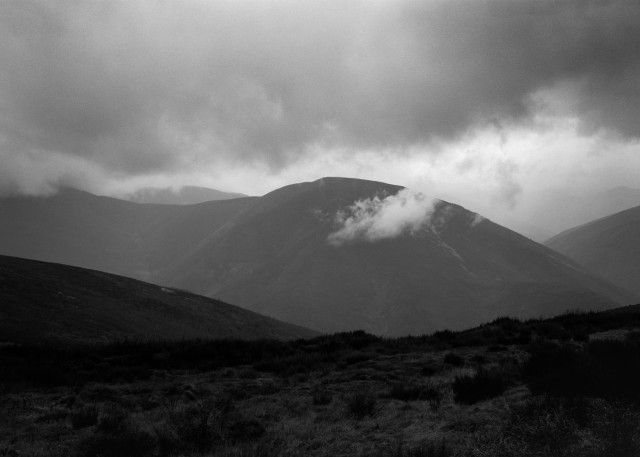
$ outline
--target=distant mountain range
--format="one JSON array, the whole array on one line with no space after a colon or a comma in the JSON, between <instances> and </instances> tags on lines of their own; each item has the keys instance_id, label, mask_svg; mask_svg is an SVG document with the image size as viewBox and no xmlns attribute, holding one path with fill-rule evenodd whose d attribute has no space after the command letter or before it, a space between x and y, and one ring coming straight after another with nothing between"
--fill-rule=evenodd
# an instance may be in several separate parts
<instances>
[{"instance_id":1,"label":"distant mountain range","mask_svg":"<svg viewBox=\"0 0 640 457\"><path fill-rule=\"evenodd\" d=\"M444 202L438 203L432 219L442 221L437 230L424 229L420 233L375 241L332 246L326 240L335 228L334 215L353 202L377 195L393 195L402 188L377 182L350 179L326 178L318 181L288 186L265 195L212 235L196 249L161 273L161 280L208 295L220 297L247 308L319 330L332 331L361 328L374 333L389 335L415 334L443 328L461 329L504 315L527 317L556 314L574 308L602 309L620 303L631 303L634 298L590 274L572 261L518 234L486 220L476 225L477 215L459 206Z\"/></svg>"},{"instance_id":2,"label":"distant mountain range","mask_svg":"<svg viewBox=\"0 0 640 457\"><path fill-rule=\"evenodd\" d=\"M240 212L253 204L256 199L251 197L210 202L194 205L173 205L139 204L108 197L103 197L72 189L63 189L56 194L48 197L16 197L0 199L0 254L16 256L90 268L146 280L156 279L157 272L193 250L214 232L224 225Z\"/></svg>"},{"instance_id":3,"label":"distant mountain range","mask_svg":"<svg viewBox=\"0 0 640 457\"><path fill-rule=\"evenodd\" d=\"M438 222L414 232L383 239L333 245L327 241L336 228L336 216L361 199L380 199L397 193L403 188L378 182L341 178L325 178L317 181L286 186L262 197L249 197L185 206L140 204L68 190L47 198L25 197L0 199L0 253L83 266L170 285L217 298L289 322L325 332L358 329L385 335L417 334L445 328L462 329L505 315L524 317L554 315L572 309L605 309L634 302L637 298L590 273L570 259L459 206L442 201L436 203L430 220Z\"/></svg>"},{"instance_id":4,"label":"distant mountain range","mask_svg":"<svg viewBox=\"0 0 640 457\"><path fill-rule=\"evenodd\" d=\"M601 191L594 191L579 193L571 192L561 189L549 189L542 192L539 199L531 203L524 213L527 221L509 221L515 229L539 242L543 242L552 236L576 226L640 205L640 190L621 186Z\"/></svg>"},{"instance_id":5,"label":"distant mountain range","mask_svg":"<svg viewBox=\"0 0 640 457\"><path fill-rule=\"evenodd\" d=\"M128 278L91 270L57 264L0 256L0 341L42 343L54 341L87 343L132 340L173 340L203 338L209 339L222 338L255 339L263 338L292 339L316 336L315 332L271 319L226 303L173 289L157 286Z\"/></svg>"},{"instance_id":6,"label":"distant mountain range","mask_svg":"<svg viewBox=\"0 0 640 457\"><path fill-rule=\"evenodd\" d=\"M619 286L640 295L640 205L565 231L545 242L550 247L582 264L591 271Z\"/></svg>"},{"instance_id":7,"label":"distant mountain range","mask_svg":"<svg viewBox=\"0 0 640 457\"><path fill-rule=\"evenodd\" d=\"M139 203L168 204L185 205L202 203L209 201L223 200L246 197L246 195L239 193L230 193L204 187L190 186L184 186L179 188L174 188L168 187L164 188L156 187L145 187L125 196L125 199L131 201Z\"/></svg>"}]
</instances>

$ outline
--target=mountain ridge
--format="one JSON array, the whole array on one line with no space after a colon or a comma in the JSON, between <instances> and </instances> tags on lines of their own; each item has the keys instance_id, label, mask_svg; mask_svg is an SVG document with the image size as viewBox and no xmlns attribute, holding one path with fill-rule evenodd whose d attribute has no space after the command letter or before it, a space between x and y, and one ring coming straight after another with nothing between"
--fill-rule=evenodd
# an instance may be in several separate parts
<instances>
[{"instance_id":1,"label":"mountain ridge","mask_svg":"<svg viewBox=\"0 0 640 457\"><path fill-rule=\"evenodd\" d=\"M582 264L587 268L607 279L613 283L634 293L640 294L640 242L640 205L564 231L549 239L545 244Z\"/></svg>"},{"instance_id":2,"label":"mountain ridge","mask_svg":"<svg viewBox=\"0 0 640 457\"><path fill-rule=\"evenodd\" d=\"M147 283L126 277L82 268L0 255L0 316L0 341L43 343L55 341L91 343L120 341L125 339L144 340L176 340L200 338L209 339L229 338L258 339L262 338L293 339L316 336L316 332L272 319L220 301L179 290Z\"/></svg>"},{"instance_id":3,"label":"mountain ridge","mask_svg":"<svg viewBox=\"0 0 640 457\"><path fill-rule=\"evenodd\" d=\"M33 257L76 264L179 288L227 301L266 315L324 332L360 329L383 335L418 334L444 328L461 329L503 315L528 318L555 314L578 308L598 310L629 303L636 298L586 271L575 262L550 249L455 204L439 200L432 208L423 208L430 221L410 236L406 233L372 242L364 240L334 246L327 240L340 226L338 215L352 210L357 201L372 211L403 198L413 198L403 187L374 181L331 177L286 186L260 197L249 197L187 206L138 204L116 200L97 200L79 193L77 206L53 199L0 201L0 209L11 216L0 223L0 253L18 255L28 251ZM70 260L69 249L80 251ZM58 209L61 213L57 218L50 215Z\"/></svg>"},{"instance_id":4,"label":"mountain ridge","mask_svg":"<svg viewBox=\"0 0 640 457\"><path fill-rule=\"evenodd\" d=\"M206 187L194 186L182 186L177 188L169 187L145 187L137 190L124 196L126 200L138 203L188 205L197 204L209 201L215 201L247 197L247 195L240 193L227 192Z\"/></svg>"},{"instance_id":5,"label":"mountain ridge","mask_svg":"<svg viewBox=\"0 0 640 457\"><path fill-rule=\"evenodd\" d=\"M383 196L393 194L403 188L383 183L331 178L287 187L270 194L266 203L259 201L234 219L234 230L224 231L167 272L177 286L228 299L253 310L326 331L338 331L356 328L382 334L419 333L437 328L459 328L471 325L486 316L472 307L465 310L456 304L481 295L494 302L489 308L491 318L514 311L518 316L527 316L527 306L531 307L528 317L546 313L560 312L582 306L608 307L606 296L616 295L621 302L631 298L584 271L572 261L518 234L487 220L493 242L502 238L522 251L536 251L538 266L531 262L527 271L518 267L518 257L504 248L500 258L493 256L489 247L477 255L468 239L467 229L477 216L460 206L441 201L442 213L460 213L449 221L459 228L451 232L453 239L439 239L430 232L423 232L421 240L406 236L374 243L355 243L335 249L328 246L327 237L334 229L333 217L336 211L376 192ZM470 274L462 272L455 250L456 243L469 251L466 256L477 262ZM548 265L563 271L564 279L573 286L558 284L553 275L543 273ZM519 308L510 307L508 301L524 301L519 291L538 298ZM423 318L414 326L397 323L402 319L409 320L412 314ZM490 276L493 270L507 276L505 285ZM424 271L425 267L440 278L436 284ZM439 313L432 301L449 304ZM439 268L447 268L449 276L437 273ZM405 289L420 290L411 296ZM423 261L430 258L438 259L429 264ZM560 302L571 302L560 310ZM424 287L420 282L430 282L430 287ZM264 292L257 301L258 289ZM486 257L486 261L477 261L478 257ZM475 241L487 244L481 237Z\"/></svg>"}]
</instances>

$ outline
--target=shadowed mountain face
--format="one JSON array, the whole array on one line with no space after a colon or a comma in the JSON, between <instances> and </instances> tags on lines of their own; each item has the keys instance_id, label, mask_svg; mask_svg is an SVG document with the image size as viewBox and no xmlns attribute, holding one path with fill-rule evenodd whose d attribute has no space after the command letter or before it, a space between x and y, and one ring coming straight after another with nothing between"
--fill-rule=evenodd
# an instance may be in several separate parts
<instances>
[{"instance_id":1,"label":"shadowed mountain face","mask_svg":"<svg viewBox=\"0 0 640 457\"><path fill-rule=\"evenodd\" d=\"M115 275L57 264L0 256L0 341L29 342L61 341L66 342L98 342L117 341L125 339L170 340L195 338L290 339L310 337L318 334L309 330L280 322L216 300Z\"/></svg>"},{"instance_id":2,"label":"shadowed mountain face","mask_svg":"<svg viewBox=\"0 0 640 457\"><path fill-rule=\"evenodd\" d=\"M184 186L178 189L150 187L140 189L126 197L126 199L137 203L167 204L184 205L196 204L210 201L225 200L246 197L244 194L223 192L215 189L193 186Z\"/></svg>"},{"instance_id":3,"label":"shadowed mountain face","mask_svg":"<svg viewBox=\"0 0 640 457\"><path fill-rule=\"evenodd\" d=\"M336 245L327 242L330 234L336 231L336 214L359 200L396 194L403 188L382 183L352 179L329 178L288 186L259 198L247 198L189 206L141 205L82 194L62 195L46 199L11 199L0 202L0 210L11 209L11 222L0 225L0 252L70 263L106 270L171 285L221 299L296 324L323 331L362 329L382 335L418 334L444 328L461 329L504 315L523 317L558 314L569 309L602 309L632 302L634 297L591 275L566 257L462 208L445 202L435 204L430 224L417 231L375 241L362 240ZM51 210L51 200L57 202L57 210Z\"/></svg>"},{"instance_id":4,"label":"shadowed mountain face","mask_svg":"<svg viewBox=\"0 0 640 457\"><path fill-rule=\"evenodd\" d=\"M640 295L640 205L632 208L565 231L545 242L550 247L582 264L591 271L600 275L620 287L624 288Z\"/></svg>"},{"instance_id":5,"label":"shadowed mountain face","mask_svg":"<svg viewBox=\"0 0 640 457\"><path fill-rule=\"evenodd\" d=\"M155 280L155 272L191 250L197 249L199 244L253 202L254 198L247 198L210 202L189 206L138 204L113 198L96 196L89 193L71 189L65 189L50 197L17 197L0 199L0 254L43 260L101 270L147 280Z\"/></svg>"},{"instance_id":6,"label":"shadowed mountain face","mask_svg":"<svg viewBox=\"0 0 640 457\"><path fill-rule=\"evenodd\" d=\"M314 182L285 187L265 196L236 218L232 227L220 229L205 245L167 271L163 277L183 287L236 302L242 306L316 329L332 331L360 328L379 334L398 335L448 328L464 328L503 315L526 317L555 314L575 308L601 309L633 299L609 284L592 276L568 259L528 239L485 219L478 223L478 216L461 207L444 202L437 203L432 219L440 223L413 234L370 242L364 241L333 246L326 241L335 228L335 213L349 204L366 197L395 194L401 188L376 182L330 178Z\"/></svg>"}]
</instances>

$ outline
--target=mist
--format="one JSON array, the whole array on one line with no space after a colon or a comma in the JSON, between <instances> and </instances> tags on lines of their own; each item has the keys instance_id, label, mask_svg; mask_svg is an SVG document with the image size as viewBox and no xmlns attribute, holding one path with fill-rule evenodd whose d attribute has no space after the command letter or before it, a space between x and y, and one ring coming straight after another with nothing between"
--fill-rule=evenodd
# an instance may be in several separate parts
<instances>
[{"instance_id":1,"label":"mist","mask_svg":"<svg viewBox=\"0 0 640 457\"><path fill-rule=\"evenodd\" d=\"M346 243L361 241L373 242L384 239L397 237L404 233L413 234L428 225L433 210L434 200L427 198L424 194L407 189L403 189L396 194L382 198L378 196L356 201L344 210L338 212L335 217L335 222L338 228L328 236L328 242L336 247Z\"/></svg>"},{"instance_id":2,"label":"mist","mask_svg":"<svg viewBox=\"0 0 640 457\"><path fill-rule=\"evenodd\" d=\"M640 127L638 107L640 72L640 4L624 1L511 2L506 0L353 2L322 5L309 2L157 2L139 0L106 2L7 1L0 4L0 192L4 194L50 194L63 185L119 197L143 187L204 186L256 196L290 183L340 175L397 183L437 197L452 200L515 227L542 225L541 233L557 230L553 206L541 191L554 187L560 194L607 190L618 186L637 187Z\"/></svg>"}]
</instances>

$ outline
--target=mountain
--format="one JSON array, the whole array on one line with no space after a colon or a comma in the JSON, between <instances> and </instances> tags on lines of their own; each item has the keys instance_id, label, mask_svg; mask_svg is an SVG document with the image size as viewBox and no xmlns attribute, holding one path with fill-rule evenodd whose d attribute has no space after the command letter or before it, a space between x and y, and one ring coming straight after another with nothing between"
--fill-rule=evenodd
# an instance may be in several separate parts
<instances>
[{"instance_id":1,"label":"mountain","mask_svg":"<svg viewBox=\"0 0 640 457\"><path fill-rule=\"evenodd\" d=\"M397 194L403 187L378 182L341 178L325 178L317 181L287 186L260 197L251 197L186 206L139 204L68 190L50 198L16 198L0 200L0 253L72 264L117 273L214 297L275 318L325 332L358 329L384 335L418 334L444 328L459 329L470 327L499 316L534 317L559 314L569 309L604 309L633 302L635 297L600 279L562 255L456 205L439 200L433 209L432 224L416 232L371 242L365 241L333 245L327 239L336 229L336 215L360 200Z\"/></svg>"},{"instance_id":2,"label":"mountain","mask_svg":"<svg viewBox=\"0 0 640 457\"><path fill-rule=\"evenodd\" d=\"M326 241L335 228L335 213L361 199L395 194L403 188L378 182L336 178L326 179L284 187L264 196L234 218L232 224L221 228L196 250L161 272L161 278L180 287L228 300L253 310L322 331L336 331L359 328L375 333L389 335L416 334L444 328L461 329L504 315L527 317L556 314L575 308L602 309L619 304L630 303L634 298L591 274L567 258L518 234L487 220L478 223L478 215L459 206L440 201L431 220L441 221L440 226L423 229L420 233L372 242L362 242L333 246Z\"/></svg>"},{"instance_id":3,"label":"mountain","mask_svg":"<svg viewBox=\"0 0 640 457\"><path fill-rule=\"evenodd\" d=\"M212 299L123 277L86 269L5 256L0 257L0 341L35 342L59 341L70 342L101 342L127 339L144 340L174 340L200 338L227 338L258 339L263 338L292 339L316 336L315 332L279 321Z\"/></svg>"},{"instance_id":4,"label":"mountain","mask_svg":"<svg viewBox=\"0 0 640 457\"><path fill-rule=\"evenodd\" d=\"M632 208L565 231L548 240L546 245L584 265L589 270L600 275L618 286L640 295L640 205Z\"/></svg>"},{"instance_id":5,"label":"mountain","mask_svg":"<svg viewBox=\"0 0 640 457\"><path fill-rule=\"evenodd\" d=\"M523 208L518 219L510 218L508 225L542 243L553 235L596 219L607 216L640 205L640 189L619 186L614 188L596 191L572 192L560 188L543 190L538 198L529 203L526 208Z\"/></svg>"},{"instance_id":6,"label":"mountain","mask_svg":"<svg viewBox=\"0 0 640 457\"><path fill-rule=\"evenodd\" d=\"M168 204L183 205L197 204L209 201L225 200L246 197L246 195L238 193L230 193L210 188L193 186L184 186L179 188L174 188L168 187L164 188L156 187L148 187L142 188L126 196L125 199L138 203Z\"/></svg>"},{"instance_id":7,"label":"mountain","mask_svg":"<svg viewBox=\"0 0 640 457\"><path fill-rule=\"evenodd\" d=\"M197 248L199 244L254 201L252 197L210 202L189 206L139 204L108 197L103 197L73 189L62 189L57 194L46 197L13 197L0 199L0 254L15 256L73 265L110 272L145 280L153 280L155 272L185 253Z\"/></svg>"}]
</instances>

